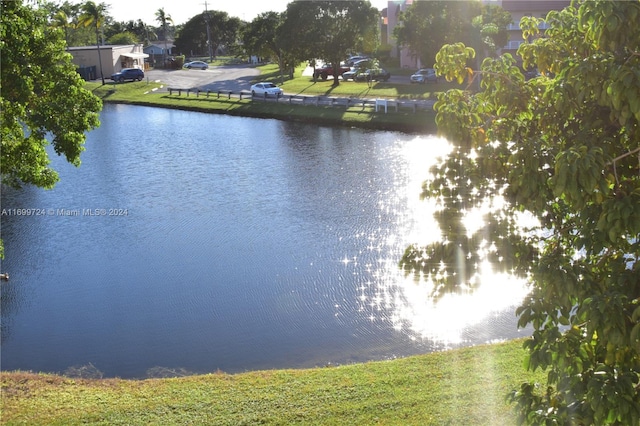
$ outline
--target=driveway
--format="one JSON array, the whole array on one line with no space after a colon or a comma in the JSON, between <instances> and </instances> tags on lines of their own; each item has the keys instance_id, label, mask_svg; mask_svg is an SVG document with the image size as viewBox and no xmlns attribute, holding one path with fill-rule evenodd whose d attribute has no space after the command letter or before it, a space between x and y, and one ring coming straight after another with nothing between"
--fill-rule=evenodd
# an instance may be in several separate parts
<instances>
[{"instance_id":1,"label":"driveway","mask_svg":"<svg viewBox=\"0 0 640 426\"><path fill-rule=\"evenodd\" d=\"M169 70L150 70L145 73L145 77L152 81L157 81L162 82L165 86L162 90L166 91L168 87L185 89L216 90L228 90L236 92L242 90L249 90L253 79L260 74L259 70L249 65L235 65L231 66L210 67L208 70L191 69Z\"/></svg>"}]
</instances>

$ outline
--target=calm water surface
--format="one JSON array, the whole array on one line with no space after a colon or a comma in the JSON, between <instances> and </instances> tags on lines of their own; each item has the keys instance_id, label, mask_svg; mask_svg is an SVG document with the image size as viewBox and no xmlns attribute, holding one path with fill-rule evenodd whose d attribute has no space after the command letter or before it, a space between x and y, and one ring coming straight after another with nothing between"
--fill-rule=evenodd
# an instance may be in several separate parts
<instances>
[{"instance_id":1,"label":"calm water surface","mask_svg":"<svg viewBox=\"0 0 640 426\"><path fill-rule=\"evenodd\" d=\"M2 285L2 368L57 372L90 364L108 376L146 377L153 368L180 369L195 373L311 366L389 358L520 336L513 310L525 293L522 283L489 274L477 294L446 297L436 305L428 298L428 285L405 278L396 265L407 244L441 237L430 215L431 203L419 200L420 184L428 175L429 165L448 150L448 144L434 137L358 130L130 106L105 105L101 127L89 134L81 168L75 168L54 155L53 167L60 172L61 182L51 191L27 187L19 191L2 188L2 232L6 254L1 271L10 273L11 281ZM38 215L16 215L17 209L37 209Z\"/></svg>"}]
</instances>

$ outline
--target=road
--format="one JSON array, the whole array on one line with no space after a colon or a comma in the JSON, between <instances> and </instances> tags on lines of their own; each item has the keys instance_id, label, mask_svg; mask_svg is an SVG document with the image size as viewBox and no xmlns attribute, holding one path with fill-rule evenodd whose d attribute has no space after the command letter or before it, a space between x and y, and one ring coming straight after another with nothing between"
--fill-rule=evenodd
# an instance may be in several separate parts
<instances>
[{"instance_id":1,"label":"road","mask_svg":"<svg viewBox=\"0 0 640 426\"><path fill-rule=\"evenodd\" d=\"M173 88L209 90L213 91L218 90L229 90L234 91L249 90L253 79L260 74L259 70L253 67L246 65L230 66L212 67L206 70L194 69L166 70L150 70L145 72L145 77L152 81L161 81L165 86L163 90L165 90L169 87Z\"/></svg>"},{"instance_id":2,"label":"road","mask_svg":"<svg viewBox=\"0 0 640 426\"><path fill-rule=\"evenodd\" d=\"M243 90L250 90L251 82L260 74L259 70L249 65L234 65L230 66L213 67L206 70L192 69L168 70L150 70L145 72L145 77L152 81L161 81L165 86L162 90L166 91L168 87L172 88L209 90L213 91L222 90L227 90L235 92ZM395 84L409 84L409 78L406 76L392 76L389 82ZM313 68L307 68L302 75L306 75L310 77L313 73Z\"/></svg>"}]
</instances>

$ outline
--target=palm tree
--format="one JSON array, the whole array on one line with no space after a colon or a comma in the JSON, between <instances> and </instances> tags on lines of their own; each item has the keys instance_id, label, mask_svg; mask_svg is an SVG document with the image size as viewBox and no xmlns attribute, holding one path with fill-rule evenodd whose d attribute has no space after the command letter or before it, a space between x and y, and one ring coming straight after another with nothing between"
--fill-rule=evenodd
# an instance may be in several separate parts
<instances>
[{"instance_id":1,"label":"palm tree","mask_svg":"<svg viewBox=\"0 0 640 426\"><path fill-rule=\"evenodd\" d=\"M51 21L51 25L56 28L63 28L65 35L65 41L67 45L67 50L69 45L69 29L73 29L74 27L73 23L71 23L68 16L64 10L58 10L53 16Z\"/></svg>"},{"instance_id":2,"label":"palm tree","mask_svg":"<svg viewBox=\"0 0 640 426\"><path fill-rule=\"evenodd\" d=\"M159 8L155 14L156 18L156 21L160 23L163 31L163 33L165 48L163 52L163 66L166 66L166 53L168 49L167 44L167 39L168 33L167 28L169 23L173 24L173 21L170 15L167 15L164 10L164 8Z\"/></svg>"},{"instance_id":3,"label":"palm tree","mask_svg":"<svg viewBox=\"0 0 640 426\"><path fill-rule=\"evenodd\" d=\"M82 13L78 20L78 24L86 27L91 26L95 27L96 37L96 43L101 77L103 86L105 83L105 79L103 73L100 49L100 29L104 23L106 11L108 7L105 3L101 3L97 4L92 1L88 1L82 5Z\"/></svg>"}]
</instances>

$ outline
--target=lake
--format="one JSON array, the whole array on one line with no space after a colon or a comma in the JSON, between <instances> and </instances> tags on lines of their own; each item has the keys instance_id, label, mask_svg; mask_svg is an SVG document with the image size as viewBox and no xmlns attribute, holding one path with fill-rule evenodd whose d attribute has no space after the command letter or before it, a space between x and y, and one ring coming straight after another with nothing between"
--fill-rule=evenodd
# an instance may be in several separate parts
<instances>
[{"instance_id":1,"label":"lake","mask_svg":"<svg viewBox=\"0 0 640 426\"><path fill-rule=\"evenodd\" d=\"M435 204L420 200L421 183L429 174L429 166L449 150L449 143L434 136L333 127L124 105L104 105L101 127L89 133L79 169L53 154L52 164L62 178L53 190L2 188L1 230L6 250L1 270L10 274L11 280L2 284L2 368L64 373L87 365L100 371L106 377L143 378L162 372L205 373L220 370L231 373L258 369L301 368L385 359L524 336L513 311L527 292L524 282L488 273L474 294L450 295L435 303L429 296L428 286L402 274L397 265L407 244L441 238L431 214Z\"/></svg>"}]
</instances>

